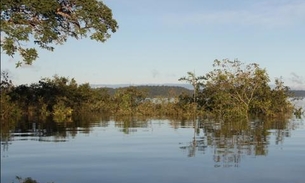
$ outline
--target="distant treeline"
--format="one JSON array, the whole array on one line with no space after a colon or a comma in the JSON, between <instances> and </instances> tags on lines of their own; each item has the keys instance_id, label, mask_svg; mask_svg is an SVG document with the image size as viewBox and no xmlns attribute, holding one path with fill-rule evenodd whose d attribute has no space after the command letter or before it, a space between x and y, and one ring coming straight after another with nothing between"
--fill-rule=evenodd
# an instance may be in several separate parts
<instances>
[{"instance_id":1,"label":"distant treeline","mask_svg":"<svg viewBox=\"0 0 305 183\"><path fill-rule=\"evenodd\" d=\"M168 98L174 97L184 93L185 94L191 95L193 92L193 90L190 90L186 88L178 86L174 86L156 85L150 85L152 86L146 85L141 85L137 86L133 86L137 89L146 92L146 96L149 98L163 97ZM128 87L113 88L105 87L102 89L106 89L110 95L114 95L117 91Z\"/></svg>"},{"instance_id":2,"label":"distant treeline","mask_svg":"<svg viewBox=\"0 0 305 183\"><path fill-rule=\"evenodd\" d=\"M305 90L291 90L291 94L292 93L294 97L305 97Z\"/></svg>"},{"instance_id":3,"label":"distant treeline","mask_svg":"<svg viewBox=\"0 0 305 183\"><path fill-rule=\"evenodd\" d=\"M146 91L148 93L146 93L148 98L165 97L167 98L171 96L177 96L184 93L185 94L192 95L194 91L186 88L184 87L178 86L154 85L140 85L134 87L142 91ZM305 90L290 90L290 94L291 93L293 97L305 97ZM105 87L104 89L108 90L109 95L113 95L117 92L115 91L125 88L129 88L127 87L113 88Z\"/></svg>"}]
</instances>

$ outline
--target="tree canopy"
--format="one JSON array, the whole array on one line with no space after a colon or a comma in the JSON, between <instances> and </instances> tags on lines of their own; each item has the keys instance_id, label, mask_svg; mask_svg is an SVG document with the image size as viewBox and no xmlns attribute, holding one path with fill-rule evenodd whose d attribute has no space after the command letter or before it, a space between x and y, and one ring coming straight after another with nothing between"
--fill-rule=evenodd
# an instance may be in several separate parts
<instances>
[{"instance_id":1,"label":"tree canopy","mask_svg":"<svg viewBox=\"0 0 305 183\"><path fill-rule=\"evenodd\" d=\"M289 89L281 80L277 79L275 81L275 87L271 88L269 85L270 80L266 70L259 67L259 65L255 63L247 64L243 63L238 60L231 61L227 59L220 60L215 60L213 65L215 69L201 77L206 79L202 81L203 90L198 95L198 101L196 101L203 111L210 112L215 115L226 118L237 117L247 117L248 115L252 115L275 116L287 113L292 111L292 105L289 100Z\"/></svg>"},{"instance_id":2,"label":"tree canopy","mask_svg":"<svg viewBox=\"0 0 305 183\"><path fill-rule=\"evenodd\" d=\"M17 67L23 64L30 64L39 57L35 46L52 51L54 50L54 45L65 43L69 37L75 38L77 39L89 36L92 39L97 41L104 42L118 29L118 25L116 21L113 17L111 9L106 6L102 1L96 0L50 0L46 1L34 0L1 0L0 8L1 12L1 20L0 24L1 30L1 48L4 53L13 57L16 53L20 54L22 61L18 61L16 64ZM34 44L26 45L32 39Z\"/></svg>"}]
</instances>

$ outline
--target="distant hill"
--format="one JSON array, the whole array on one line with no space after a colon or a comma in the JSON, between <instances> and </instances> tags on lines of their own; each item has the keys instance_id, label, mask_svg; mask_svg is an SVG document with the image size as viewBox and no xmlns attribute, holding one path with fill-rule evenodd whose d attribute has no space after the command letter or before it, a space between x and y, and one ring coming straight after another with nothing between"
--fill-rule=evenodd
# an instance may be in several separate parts
<instances>
[{"instance_id":1,"label":"distant hill","mask_svg":"<svg viewBox=\"0 0 305 183\"><path fill-rule=\"evenodd\" d=\"M178 86L174 86L156 85L151 86L149 85L141 85L137 86L133 86L140 90L147 92L147 97L151 98L160 97L166 97L177 96L183 93L192 94L192 90L190 90L184 87ZM123 87L112 88L110 87L94 87L97 88L102 88L108 90L108 92L110 95L114 95L117 90L122 88L126 88L130 86L125 86Z\"/></svg>"},{"instance_id":2,"label":"distant hill","mask_svg":"<svg viewBox=\"0 0 305 183\"><path fill-rule=\"evenodd\" d=\"M305 90L291 90L291 91L295 97L305 97Z\"/></svg>"},{"instance_id":3,"label":"distant hill","mask_svg":"<svg viewBox=\"0 0 305 183\"><path fill-rule=\"evenodd\" d=\"M189 85L183 85L183 84L179 86L171 85L173 86L163 85L139 85L133 86L141 90L147 91L148 97L152 98L160 96L163 97L169 97L172 95L178 96L179 95L183 93L186 93L191 95L193 92L193 91ZM95 85L94 88L103 88L107 89L110 95L112 95L115 93L117 89L122 88L126 88L130 86L131 85L103 85ZM305 97L305 90L290 90L290 92L292 92L295 97Z\"/></svg>"},{"instance_id":4,"label":"distant hill","mask_svg":"<svg viewBox=\"0 0 305 183\"><path fill-rule=\"evenodd\" d=\"M168 86L181 87L186 88L190 90L194 89L193 88L191 84L184 83L178 84L180 83L166 83L162 84L91 84L90 86L93 88L111 88L115 89L118 88L122 88L132 86L136 86L134 87L141 86Z\"/></svg>"},{"instance_id":5,"label":"distant hill","mask_svg":"<svg viewBox=\"0 0 305 183\"><path fill-rule=\"evenodd\" d=\"M160 96L164 97L168 97L177 96L183 93L191 94L192 92L192 90L190 90L184 87L178 86L163 86L165 85L157 86L151 86L146 85L142 86L136 86L138 89L143 90L148 92L148 97L152 98Z\"/></svg>"}]
</instances>

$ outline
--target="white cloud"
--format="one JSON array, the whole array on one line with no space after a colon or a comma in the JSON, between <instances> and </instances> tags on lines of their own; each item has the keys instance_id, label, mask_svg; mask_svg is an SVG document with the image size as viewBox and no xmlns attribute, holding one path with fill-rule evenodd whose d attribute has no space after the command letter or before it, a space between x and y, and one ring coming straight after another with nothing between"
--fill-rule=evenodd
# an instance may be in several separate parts
<instances>
[{"instance_id":1,"label":"white cloud","mask_svg":"<svg viewBox=\"0 0 305 183\"><path fill-rule=\"evenodd\" d=\"M216 24L222 24L245 25L266 26L275 27L282 26L303 25L305 20L305 1L281 1L266 1L262 3L257 3L247 7L241 7L241 9L229 10L205 10L201 12L194 12L182 14L170 14L165 17L164 21L168 24L183 24L181 25L190 24L207 24L211 25Z\"/></svg>"}]
</instances>

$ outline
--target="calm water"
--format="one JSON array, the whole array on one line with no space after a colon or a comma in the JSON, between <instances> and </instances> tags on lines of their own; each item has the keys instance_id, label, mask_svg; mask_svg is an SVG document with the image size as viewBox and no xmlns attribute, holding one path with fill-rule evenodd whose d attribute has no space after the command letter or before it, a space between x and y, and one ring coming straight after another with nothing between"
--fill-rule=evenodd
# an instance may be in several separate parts
<instances>
[{"instance_id":1,"label":"calm water","mask_svg":"<svg viewBox=\"0 0 305 183\"><path fill-rule=\"evenodd\" d=\"M57 130L49 129L45 127L41 128L38 124L29 123L25 125L34 132L25 133L18 132L12 133L9 139L1 142L1 183L17 182L14 176L30 177L42 183L50 182L61 183L107 182L144 183L167 183L171 182L180 183L195 183L199 182L212 183L225 183L229 182L242 183L305 183L305 132L304 121L296 119L284 122L277 121L269 122L253 121L249 123L241 123L235 122L223 124L205 120L189 121L162 119L138 120L105 120L84 125L77 125L63 124Z\"/></svg>"}]
</instances>

